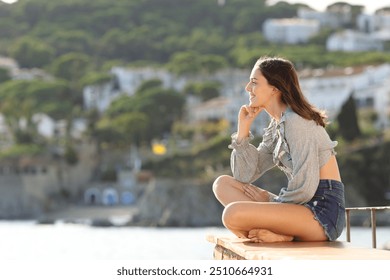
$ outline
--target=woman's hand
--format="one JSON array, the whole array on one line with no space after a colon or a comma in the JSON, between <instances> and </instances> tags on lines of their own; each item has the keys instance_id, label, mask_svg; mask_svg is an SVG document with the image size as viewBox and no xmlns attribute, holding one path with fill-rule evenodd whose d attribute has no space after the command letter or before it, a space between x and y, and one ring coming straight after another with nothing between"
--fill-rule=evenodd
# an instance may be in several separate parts
<instances>
[{"instance_id":1,"label":"woman's hand","mask_svg":"<svg viewBox=\"0 0 390 280\"><path fill-rule=\"evenodd\" d=\"M252 200L258 202L269 202L270 200L270 196L269 192L255 186L251 184L244 184L242 188L244 192L245 195Z\"/></svg>"},{"instance_id":2,"label":"woman's hand","mask_svg":"<svg viewBox=\"0 0 390 280\"><path fill-rule=\"evenodd\" d=\"M262 108L258 107L251 107L248 105L242 105L240 109L238 116L238 122L237 141L240 142L244 138L249 136L250 127L257 116L262 110Z\"/></svg>"},{"instance_id":3,"label":"woman's hand","mask_svg":"<svg viewBox=\"0 0 390 280\"><path fill-rule=\"evenodd\" d=\"M253 121L257 115L261 112L261 108L259 107L252 107L248 105L242 105L239 112L239 120L242 121L246 121L253 122Z\"/></svg>"}]
</instances>

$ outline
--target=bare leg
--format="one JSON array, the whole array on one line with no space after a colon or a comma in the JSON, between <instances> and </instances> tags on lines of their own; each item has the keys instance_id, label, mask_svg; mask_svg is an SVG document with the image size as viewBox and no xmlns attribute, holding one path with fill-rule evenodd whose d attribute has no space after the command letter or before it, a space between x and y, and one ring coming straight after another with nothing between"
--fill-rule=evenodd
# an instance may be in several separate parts
<instances>
[{"instance_id":1,"label":"bare leg","mask_svg":"<svg viewBox=\"0 0 390 280\"><path fill-rule=\"evenodd\" d=\"M252 201L252 199L246 195L243 186L244 184L236 180L232 176L223 175L216 180L213 185L213 190L218 200L225 206L233 202L246 201ZM226 227L239 237L244 238L250 238L252 242L269 242L286 241L290 241L294 238L289 235L283 235L277 234L269 230L263 229L256 227L244 231L237 229L229 228L227 225ZM269 193L272 197L275 194Z\"/></svg>"},{"instance_id":2,"label":"bare leg","mask_svg":"<svg viewBox=\"0 0 390 280\"><path fill-rule=\"evenodd\" d=\"M243 187L245 184L240 182L236 180L232 177L227 175L222 175L216 179L213 185L213 190L216 197L221 203L221 204L225 206L232 202L243 201L254 201L245 194ZM272 196L276 196L269 192L268 192ZM267 203L268 201L263 200Z\"/></svg>"},{"instance_id":3,"label":"bare leg","mask_svg":"<svg viewBox=\"0 0 390 280\"><path fill-rule=\"evenodd\" d=\"M246 201L252 201L252 199L246 195L243 186L244 184L236 180L232 177L227 175L223 175L216 179L213 185L213 190L218 200L225 206L233 202ZM294 238L291 236L277 234L269 230L263 229L256 227L250 229L250 231L246 230L242 231L242 230L230 228L226 224L224 225L237 236L243 238L250 238L252 242L267 242L286 241L290 241ZM270 193L268 194L274 197L274 194Z\"/></svg>"},{"instance_id":4,"label":"bare leg","mask_svg":"<svg viewBox=\"0 0 390 280\"><path fill-rule=\"evenodd\" d=\"M317 220L315 220L312 212L304 206L300 205L280 203L267 203L257 202L242 201L231 203L225 207L223 214L223 222L226 227L238 236L249 238L254 242L264 242L291 241L293 236L296 240L304 241L322 241L327 240L324 230Z\"/></svg>"}]
</instances>

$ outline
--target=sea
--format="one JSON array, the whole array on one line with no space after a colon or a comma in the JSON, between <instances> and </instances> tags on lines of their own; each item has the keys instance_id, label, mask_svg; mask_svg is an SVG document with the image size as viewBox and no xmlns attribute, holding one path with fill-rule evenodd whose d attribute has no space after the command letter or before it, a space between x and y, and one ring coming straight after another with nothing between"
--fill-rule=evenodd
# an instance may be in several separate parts
<instances>
[{"instance_id":1,"label":"sea","mask_svg":"<svg viewBox=\"0 0 390 280\"><path fill-rule=\"evenodd\" d=\"M85 224L79 224L59 222L52 224L39 224L34 221L0 221L0 260L19 260L23 261L36 260L123 260L212 260L214 245L205 240L208 234L231 235L225 228L215 227L189 228L162 228L140 227L98 227ZM351 240L352 244L364 247L372 247L371 229L366 227L351 227ZM385 244L390 242L390 227L377 227L377 248L382 248ZM345 230L339 240L346 240Z\"/></svg>"}]
</instances>

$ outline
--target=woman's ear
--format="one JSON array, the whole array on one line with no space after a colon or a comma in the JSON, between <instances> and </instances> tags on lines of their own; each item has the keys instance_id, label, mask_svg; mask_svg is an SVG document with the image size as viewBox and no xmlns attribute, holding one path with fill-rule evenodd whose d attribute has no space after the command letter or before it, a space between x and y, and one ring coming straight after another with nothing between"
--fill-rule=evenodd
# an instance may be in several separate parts
<instances>
[{"instance_id":1,"label":"woman's ear","mask_svg":"<svg viewBox=\"0 0 390 280\"><path fill-rule=\"evenodd\" d=\"M281 92L280 91L278 88L274 87L273 86L272 93L273 94Z\"/></svg>"}]
</instances>

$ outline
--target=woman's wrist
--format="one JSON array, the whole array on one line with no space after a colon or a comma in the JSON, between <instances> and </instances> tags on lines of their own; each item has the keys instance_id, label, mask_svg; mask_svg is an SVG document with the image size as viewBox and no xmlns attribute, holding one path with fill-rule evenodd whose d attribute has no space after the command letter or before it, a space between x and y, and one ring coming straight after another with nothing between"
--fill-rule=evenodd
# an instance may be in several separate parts
<instances>
[{"instance_id":1,"label":"woman's wrist","mask_svg":"<svg viewBox=\"0 0 390 280\"><path fill-rule=\"evenodd\" d=\"M243 140L249 137L250 135L250 129L248 128L243 128L239 126L237 132L236 142L237 141L239 143Z\"/></svg>"}]
</instances>

